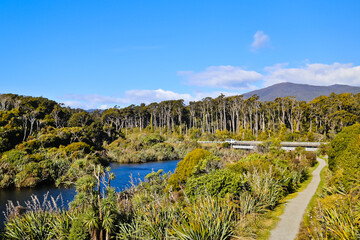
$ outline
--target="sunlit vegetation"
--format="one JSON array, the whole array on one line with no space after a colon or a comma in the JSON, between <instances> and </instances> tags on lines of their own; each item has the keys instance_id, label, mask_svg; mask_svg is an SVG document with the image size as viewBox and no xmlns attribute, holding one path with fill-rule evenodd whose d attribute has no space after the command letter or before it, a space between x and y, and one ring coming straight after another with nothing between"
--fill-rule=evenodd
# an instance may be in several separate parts
<instances>
[{"instance_id":1,"label":"sunlit vegetation","mask_svg":"<svg viewBox=\"0 0 360 240\"><path fill-rule=\"evenodd\" d=\"M65 239L108 239L112 238L121 239L230 239L235 236L245 236L256 233L256 227L249 229L254 215L260 217L278 205L280 200L297 189L302 181L306 179L308 175L307 169L315 164L315 155L299 149L294 153L288 153L281 150L273 150L262 155L254 153L238 155L233 161L229 162L226 157L220 157L222 150L214 149L207 151L203 149L195 149L179 162L178 167L173 175L160 171L147 174L145 181L122 192L117 193L111 186L111 181L115 178L105 169L98 165L92 169L91 173L78 178L76 185L77 194L69 210L53 207L47 207L52 201L44 205L39 204L16 216L10 208L4 235L5 239L23 239L29 236L46 236L46 239L56 239L61 236ZM245 225L247 234L243 232ZM12 210L17 209L13 205Z\"/></svg>"},{"instance_id":2,"label":"sunlit vegetation","mask_svg":"<svg viewBox=\"0 0 360 240\"><path fill-rule=\"evenodd\" d=\"M198 147L196 140L223 140L227 138L234 138L240 140L265 140L269 139L290 140L323 141L333 138L336 132L360 119L359 95L343 94L318 97L309 103L299 102L290 97L278 98L271 102L259 102L257 95L245 100L242 96L210 98L206 98L201 101L193 102L185 106L182 100L166 101L158 103L134 105L124 108L113 108L102 111L89 112L79 109L72 109L42 97L28 97L11 94L2 94L0 98L0 188L17 187L32 187L43 183L72 184L81 176L88 173L92 165L100 163L105 166L109 161L128 163L182 159L189 152Z\"/></svg>"},{"instance_id":3,"label":"sunlit vegetation","mask_svg":"<svg viewBox=\"0 0 360 240\"><path fill-rule=\"evenodd\" d=\"M358 239L360 235L360 191L359 187L360 183L359 179L360 161L360 125L358 123L343 129L331 142L328 161L329 165L329 169L324 172L323 177L324 185L318 194L318 198L315 201L309 215L305 228L308 229L302 231L298 239Z\"/></svg>"},{"instance_id":4,"label":"sunlit vegetation","mask_svg":"<svg viewBox=\"0 0 360 240\"><path fill-rule=\"evenodd\" d=\"M107 150L107 155L114 161L124 163L137 163L153 161L158 161L171 160L183 158L186 154L194 149L199 146L195 141L191 141L187 140L178 142L170 137L167 138L168 141L165 142L165 137L156 133L151 133L144 131L141 133L137 132L133 133L129 133L126 138L120 138L114 141L110 144L103 147Z\"/></svg>"},{"instance_id":5,"label":"sunlit vegetation","mask_svg":"<svg viewBox=\"0 0 360 240\"><path fill-rule=\"evenodd\" d=\"M290 97L276 99L270 102L259 102L257 95L245 100L242 96L208 98L185 105L183 100L170 101L89 112L79 109L72 109L47 99L4 94L0 98L0 188L20 187L32 187L42 184L68 185L76 187L77 194L68 209L58 206L55 200L45 198L45 202L40 204L35 196L25 208L9 204L7 214L7 220L3 235L4 239L228 239L236 237L247 239L256 239L264 216L275 209L286 196L297 191L299 187L308 177L310 168L316 164L316 155L299 148L294 151L286 152L280 149L280 141L331 141L331 146L321 145L319 152L323 154L329 153L329 168L324 188L312 211L307 234L316 239L352 239L359 234L359 189L360 127L356 122L360 120L360 94L335 94L319 97L308 103L298 101ZM150 173L143 182L122 192L116 192L111 183L115 178L105 166L111 161L126 163L137 163L168 160L182 159L173 174L160 171ZM227 138L264 141L251 153L230 149L227 143L220 144L198 145L197 140L223 141Z\"/></svg>"}]
</instances>

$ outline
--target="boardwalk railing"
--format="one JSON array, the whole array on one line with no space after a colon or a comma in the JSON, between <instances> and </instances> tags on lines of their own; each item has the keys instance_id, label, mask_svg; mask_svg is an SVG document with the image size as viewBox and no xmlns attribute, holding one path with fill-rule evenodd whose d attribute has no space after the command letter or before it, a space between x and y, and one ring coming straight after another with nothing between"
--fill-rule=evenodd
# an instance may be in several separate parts
<instances>
[{"instance_id":1,"label":"boardwalk railing","mask_svg":"<svg viewBox=\"0 0 360 240\"><path fill-rule=\"evenodd\" d=\"M241 149L253 149L258 145L263 143L263 141L239 141L232 139L227 139L224 141L196 141L201 144L212 143L220 143L220 144L224 143L228 143L230 144L232 148ZM281 147L285 150L293 150L297 147L304 147L306 150L310 151L314 151L322 144L328 144L325 142L282 142L280 143Z\"/></svg>"}]
</instances>

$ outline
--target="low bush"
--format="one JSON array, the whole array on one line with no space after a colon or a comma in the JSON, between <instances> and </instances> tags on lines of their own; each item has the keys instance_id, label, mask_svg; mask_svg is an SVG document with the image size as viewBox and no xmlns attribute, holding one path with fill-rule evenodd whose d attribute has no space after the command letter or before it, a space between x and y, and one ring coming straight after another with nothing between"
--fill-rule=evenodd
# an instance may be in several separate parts
<instances>
[{"instance_id":1,"label":"low bush","mask_svg":"<svg viewBox=\"0 0 360 240\"><path fill-rule=\"evenodd\" d=\"M36 139L32 139L32 140L27 141L20 144L16 146L17 149L26 151L27 153L31 153L35 152L39 147L40 149L41 143L40 141Z\"/></svg>"},{"instance_id":2,"label":"low bush","mask_svg":"<svg viewBox=\"0 0 360 240\"><path fill-rule=\"evenodd\" d=\"M140 135L139 139L140 143L146 146L152 146L156 144L164 142L164 137L158 134L157 134L153 133L155 134L145 135Z\"/></svg>"},{"instance_id":3,"label":"low bush","mask_svg":"<svg viewBox=\"0 0 360 240\"><path fill-rule=\"evenodd\" d=\"M341 178L339 179L345 187L346 189L350 189L354 186L359 185L360 165L360 124L355 124L351 126L344 128L331 142L331 149L329 152L329 157L328 161L329 165L329 169L334 172L341 170L343 174Z\"/></svg>"},{"instance_id":4,"label":"low bush","mask_svg":"<svg viewBox=\"0 0 360 240\"><path fill-rule=\"evenodd\" d=\"M169 182L169 187L171 187L175 190L179 190L181 185L182 185L186 182L187 178L191 176L194 167L196 166L203 160L211 154L207 151L203 149L196 149L186 155L184 159L179 162L175 171L173 175L170 177Z\"/></svg>"},{"instance_id":5,"label":"low bush","mask_svg":"<svg viewBox=\"0 0 360 240\"><path fill-rule=\"evenodd\" d=\"M59 147L61 144L61 139L56 135L52 133L47 133L49 134L44 134L40 135L39 140L41 144L44 148L57 147Z\"/></svg>"},{"instance_id":6,"label":"low bush","mask_svg":"<svg viewBox=\"0 0 360 240\"><path fill-rule=\"evenodd\" d=\"M87 144L83 142L75 142L73 143L72 143L65 147L65 149L64 149L67 154L71 154L77 151L83 151L85 153L89 153L90 151L90 146Z\"/></svg>"},{"instance_id":7,"label":"low bush","mask_svg":"<svg viewBox=\"0 0 360 240\"><path fill-rule=\"evenodd\" d=\"M191 199L193 199L200 195L209 195L215 197L219 197L223 198L228 194L235 196L239 195L243 191L249 190L249 186L246 179L243 178L241 174L237 174L229 170L221 169L219 170L215 170L210 173L197 176L193 176L188 179L185 190L186 195Z\"/></svg>"}]
</instances>

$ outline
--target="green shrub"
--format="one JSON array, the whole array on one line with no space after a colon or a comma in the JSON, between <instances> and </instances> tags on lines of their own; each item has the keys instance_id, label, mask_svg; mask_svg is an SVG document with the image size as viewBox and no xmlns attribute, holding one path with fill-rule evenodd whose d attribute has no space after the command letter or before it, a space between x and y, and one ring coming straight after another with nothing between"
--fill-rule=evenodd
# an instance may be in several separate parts
<instances>
[{"instance_id":1,"label":"green shrub","mask_svg":"<svg viewBox=\"0 0 360 240\"><path fill-rule=\"evenodd\" d=\"M334 172L341 170L343 174L340 178L340 180L344 186L348 189L358 184L360 180L358 180L360 173L360 124L355 124L351 126L344 128L331 142L331 149L329 153L329 157L328 161L329 165L329 169Z\"/></svg>"},{"instance_id":2,"label":"green shrub","mask_svg":"<svg viewBox=\"0 0 360 240\"><path fill-rule=\"evenodd\" d=\"M256 168L257 171L267 171L270 169L271 163L267 161L259 160L255 160L251 161L239 161L238 163L232 164L231 164L227 166L231 171L239 173L253 172Z\"/></svg>"},{"instance_id":3,"label":"green shrub","mask_svg":"<svg viewBox=\"0 0 360 240\"><path fill-rule=\"evenodd\" d=\"M323 155L328 155L331 148L331 145L330 144L326 144L322 143L318 148L318 154Z\"/></svg>"},{"instance_id":4,"label":"green shrub","mask_svg":"<svg viewBox=\"0 0 360 240\"><path fill-rule=\"evenodd\" d=\"M317 162L316 154L313 152L305 152L304 154L303 152L302 158L303 158L302 160L305 164L306 166L311 167L315 166L315 165Z\"/></svg>"},{"instance_id":5,"label":"green shrub","mask_svg":"<svg viewBox=\"0 0 360 240\"><path fill-rule=\"evenodd\" d=\"M221 200L210 198L202 198L192 204L187 208L185 210L179 221L174 221L172 235L177 239L184 240L203 239L230 240L234 233L236 224L236 220L234 206L232 203L226 200Z\"/></svg>"},{"instance_id":6,"label":"green shrub","mask_svg":"<svg viewBox=\"0 0 360 240\"><path fill-rule=\"evenodd\" d=\"M209 173L214 170L220 169L223 167L223 163L222 163L220 158L216 156L210 155L207 157L193 168L193 175L197 175L205 173Z\"/></svg>"},{"instance_id":7,"label":"green shrub","mask_svg":"<svg viewBox=\"0 0 360 240\"><path fill-rule=\"evenodd\" d=\"M228 170L221 169L212 172L208 174L204 174L199 176L193 176L188 179L185 190L186 195L190 198L194 198L199 195L207 195L224 198L226 194L239 195L242 191L246 191L248 188L247 180L243 178L241 174L236 174L235 172Z\"/></svg>"},{"instance_id":8,"label":"green shrub","mask_svg":"<svg viewBox=\"0 0 360 240\"><path fill-rule=\"evenodd\" d=\"M310 226L311 232L309 231L314 239L358 239L360 232L359 225L360 219L359 196L353 197L347 195L334 194L318 200L316 205L318 206L314 208L311 217L311 224Z\"/></svg>"},{"instance_id":9,"label":"green shrub","mask_svg":"<svg viewBox=\"0 0 360 240\"><path fill-rule=\"evenodd\" d=\"M12 185L14 180L12 175L6 174L1 174L0 177L0 188L4 188L8 187Z\"/></svg>"},{"instance_id":10,"label":"green shrub","mask_svg":"<svg viewBox=\"0 0 360 240\"><path fill-rule=\"evenodd\" d=\"M196 142L198 141L190 141L186 140L179 143L177 143L175 149L176 152L179 158L184 158L187 154L195 149L200 147L200 145Z\"/></svg>"},{"instance_id":11,"label":"green shrub","mask_svg":"<svg viewBox=\"0 0 360 240\"><path fill-rule=\"evenodd\" d=\"M61 143L61 139L56 135L51 133L47 134L44 134L40 135L39 140L40 141L42 146L46 148L53 147L59 147Z\"/></svg>"},{"instance_id":12,"label":"green shrub","mask_svg":"<svg viewBox=\"0 0 360 240\"><path fill-rule=\"evenodd\" d=\"M140 136L140 142L144 145L148 146L152 146L158 143L161 143L165 141L164 137L158 134L152 134L150 135Z\"/></svg>"},{"instance_id":13,"label":"green shrub","mask_svg":"<svg viewBox=\"0 0 360 240\"><path fill-rule=\"evenodd\" d=\"M283 197L285 193L283 187L282 181L275 178L274 174L271 170L262 172L255 170L251 172L244 173L244 178L246 178L250 186L252 199L254 198L257 213L258 212L264 212L268 209L272 209L278 204L279 200Z\"/></svg>"},{"instance_id":14,"label":"green shrub","mask_svg":"<svg viewBox=\"0 0 360 240\"><path fill-rule=\"evenodd\" d=\"M41 174L41 169L40 169L38 164L34 162L29 162L24 168L24 170L16 174L14 182L16 187L33 187L37 185L42 180L39 178L40 172Z\"/></svg>"},{"instance_id":15,"label":"green shrub","mask_svg":"<svg viewBox=\"0 0 360 240\"><path fill-rule=\"evenodd\" d=\"M155 152L156 157L158 161L169 160L173 160L178 158L178 156L174 149L174 148L171 144L167 143L159 143L155 145L154 145L153 149Z\"/></svg>"},{"instance_id":16,"label":"green shrub","mask_svg":"<svg viewBox=\"0 0 360 240\"><path fill-rule=\"evenodd\" d=\"M52 229L50 226L54 218L54 214L48 211L39 211L35 212L31 211L26 213L21 217L17 217L12 219L6 223L4 234L5 239L13 240L36 239L49 239Z\"/></svg>"},{"instance_id":17,"label":"green shrub","mask_svg":"<svg viewBox=\"0 0 360 240\"><path fill-rule=\"evenodd\" d=\"M27 141L20 144L16 146L17 149L26 151L28 153L32 153L39 148L40 148L41 144L41 142L40 141L36 139L32 139L32 140Z\"/></svg>"},{"instance_id":18,"label":"green shrub","mask_svg":"<svg viewBox=\"0 0 360 240\"><path fill-rule=\"evenodd\" d=\"M26 154L26 151L14 149L4 153L3 154L0 161L1 162L5 162L11 165L18 167L27 163L28 161L29 160L25 158Z\"/></svg>"},{"instance_id":19,"label":"green shrub","mask_svg":"<svg viewBox=\"0 0 360 240\"><path fill-rule=\"evenodd\" d=\"M184 159L179 162L175 171L173 175L170 177L169 182L169 187L174 187L172 188L176 190L180 189L180 185L184 184L186 181L188 177L190 177L193 171L193 168L197 165L203 160L211 154L207 151L203 149L196 149L186 155Z\"/></svg>"},{"instance_id":20,"label":"green shrub","mask_svg":"<svg viewBox=\"0 0 360 240\"><path fill-rule=\"evenodd\" d=\"M225 142L224 143L223 142L221 146L223 147L221 148L230 148L230 146L229 142Z\"/></svg>"},{"instance_id":21,"label":"green shrub","mask_svg":"<svg viewBox=\"0 0 360 240\"><path fill-rule=\"evenodd\" d=\"M65 150L67 154L71 154L77 151L84 151L85 153L89 153L90 151L90 146L87 144L83 142L75 142L71 144L69 144L69 145L65 147Z\"/></svg>"},{"instance_id":22,"label":"green shrub","mask_svg":"<svg viewBox=\"0 0 360 240\"><path fill-rule=\"evenodd\" d=\"M90 238L88 231L84 226L84 224L81 218L74 218L72 221L72 225L69 232L69 236L68 239L71 240L86 240Z\"/></svg>"}]
</instances>

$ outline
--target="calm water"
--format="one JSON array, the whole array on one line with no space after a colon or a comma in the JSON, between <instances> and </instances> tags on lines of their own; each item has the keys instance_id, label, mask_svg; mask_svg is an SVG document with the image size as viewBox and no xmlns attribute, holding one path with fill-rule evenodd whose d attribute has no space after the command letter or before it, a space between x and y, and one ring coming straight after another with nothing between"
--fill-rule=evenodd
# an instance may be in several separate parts
<instances>
[{"instance_id":1,"label":"calm water","mask_svg":"<svg viewBox=\"0 0 360 240\"><path fill-rule=\"evenodd\" d=\"M123 164L111 163L110 167L112 168L111 172L115 174L116 178L112 182L112 187L116 187L117 191L122 191L130 186L131 175L135 183L139 183L139 179L144 181L144 177L153 170L156 171L162 168L166 174L168 171L174 172L175 169L179 160L172 160L174 161L154 162L139 164ZM43 186L38 188L24 189L0 190L0 227L3 227L4 215L3 213L6 209L6 203L10 200L14 202L18 202L22 205L24 205L24 202L30 200L31 195L37 195L41 202L42 202L44 194L49 193L49 196L57 197L61 194L63 202L66 207L70 201L72 201L76 193L74 188L57 188L53 186Z\"/></svg>"}]
</instances>

